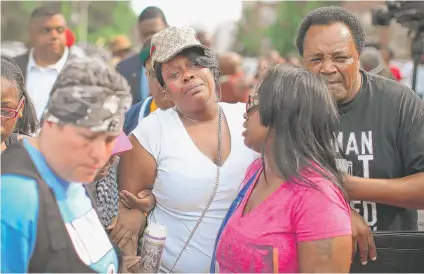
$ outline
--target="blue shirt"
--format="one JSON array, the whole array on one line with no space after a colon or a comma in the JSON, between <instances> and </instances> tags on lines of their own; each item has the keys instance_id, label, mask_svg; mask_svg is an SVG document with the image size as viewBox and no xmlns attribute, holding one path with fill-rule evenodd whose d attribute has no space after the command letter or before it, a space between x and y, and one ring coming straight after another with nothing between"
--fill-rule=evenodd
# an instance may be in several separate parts
<instances>
[{"instance_id":1,"label":"blue shirt","mask_svg":"<svg viewBox=\"0 0 424 274\"><path fill-rule=\"evenodd\" d=\"M114 269L116 273L118 269L118 258L94 209L83 185L79 183L73 183L67 182L55 176L48 166L42 154L29 144L27 140L24 140L24 146L30 155L37 169L49 187L54 191L60 212L79 258L96 272L105 273ZM28 271L29 262L36 244L37 224L39 209L38 186L35 180L27 177L6 174L1 176L0 188L1 198L1 262L0 269L1 273L10 272L18 272L23 273Z\"/></svg>"},{"instance_id":2,"label":"blue shirt","mask_svg":"<svg viewBox=\"0 0 424 274\"><path fill-rule=\"evenodd\" d=\"M140 80L140 101L143 102L149 95L149 89L148 80L145 74L145 69L142 65L141 69Z\"/></svg>"},{"instance_id":3,"label":"blue shirt","mask_svg":"<svg viewBox=\"0 0 424 274\"><path fill-rule=\"evenodd\" d=\"M147 117L150 113L150 109L153 99L152 95L143 101L141 101L133 105L125 114L125 119L124 126L123 130L126 135L130 135L132 132L137 126L139 122L142 118Z\"/></svg>"}]
</instances>

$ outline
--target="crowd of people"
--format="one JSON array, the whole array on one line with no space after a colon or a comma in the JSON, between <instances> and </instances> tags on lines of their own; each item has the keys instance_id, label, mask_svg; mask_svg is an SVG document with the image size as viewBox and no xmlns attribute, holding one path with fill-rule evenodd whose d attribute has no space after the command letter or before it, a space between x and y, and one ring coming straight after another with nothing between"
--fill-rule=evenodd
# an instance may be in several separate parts
<instances>
[{"instance_id":1,"label":"crowd of people","mask_svg":"<svg viewBox=\"0 0 424 274\"><path fill-rule=\"evenodd\" d=\"M424 209L424 103L416 93L402 83L398 67L390 65L391 52L386 48L366 44L365 30L360 21L343 8L332 6L315 9L304 18L298 30L296 45L300 59L293 55L283 58L275 50L259 61L256 75L250 79L242 69L242 56L231 52L217 56L211 47L210 37L191 28L181 28L168 25L164 14L158 7L148 7L140 14L138 22L141 50L136 53L124 36L117 37L111 45L114 58L112 63L75 55L71 49L73 40L63 15L47 4L33 11L29 31L32 47L26 54L13 58L1 57L1 267L1 272L70 272L136 273L145 272L140 256L144 229L151 222L167 227L167 236L159 272L223 272L349 273L355 264L365 268L386 258L379 258L373 235L374 231L418 231L418 209ZM413 270L424 271L418 260Z\"/></svg>"}]
</instances>

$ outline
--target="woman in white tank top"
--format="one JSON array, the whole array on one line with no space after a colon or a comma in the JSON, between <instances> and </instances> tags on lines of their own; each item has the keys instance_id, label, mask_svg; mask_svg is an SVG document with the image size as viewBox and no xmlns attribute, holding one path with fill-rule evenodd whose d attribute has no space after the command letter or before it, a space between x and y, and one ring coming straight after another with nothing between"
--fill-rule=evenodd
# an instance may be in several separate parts
<instances>
[{"instance_id":1,"label":"woman in white tank top","mask_svg":"<svg viewBox=\"0 0 424 274\"><path fill-rule=\"evenodd\" d=\"M161 267L162 272L208 272L217 232L228 209L238 191L248 165L258 156L244 145L242 134L243 115L245 111L245 104L234 104L218 103L220 95L220 88L217 82L219 71L217 60L208 48L199 43L192 28L182 29L170 27L153 36L151 50L152 62L158 80L174 103L176 107L166 110L158 110L143 119L130 137L134 149L122 155L118 178L121 189L136 194L145 189L152 188L156 199L156 206L149 216L149 221L165 225L169 229ZM142 214L140 210L121 207L119 221L125 227L137 227L134 216Z\"/></svg>"}]
</instances>

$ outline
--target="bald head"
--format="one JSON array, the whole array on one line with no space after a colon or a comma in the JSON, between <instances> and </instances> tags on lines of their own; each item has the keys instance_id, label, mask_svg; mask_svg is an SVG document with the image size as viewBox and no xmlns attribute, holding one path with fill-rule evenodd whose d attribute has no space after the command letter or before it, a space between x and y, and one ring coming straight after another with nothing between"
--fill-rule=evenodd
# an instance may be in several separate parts
<instances>
[{"instance_id":1,"label":"bald head","mask_svg":"<svg viewBox=\"0 0 424 274\"><path fill-rule=\"evenodd\" d=\"M212 37L208 32L201 30L200 30L196 32L196 35L200 42L202 44L208 47L208 48L212 48Z\"/></svg>"},{"instance_id":2,"label":"bald head","mask_svg":"<svg viewBox=\"0 0 424 274\"><path fill-rule=\"evenodd\" d=\"M380 52L380 51L374 48L370 47L366 47L363 51L360 57L360 62L362 67L365 71L375 73L375 74L379 74L384 68L385 64Z\"/></svg>"},{"instance_id":3,"label":"bald head","mask_svg":"<svg viewBox=\"0 0 424 274\"><path fill-rule=\"evenodd\" d=\"M270 50L267 55L266 57L268 61L272 63L277 64L279 63L281 58L280 53L276 50Z\"/></svg>"},{"instance_id":4,"label":"bald head","mask_svg":"<svg viewBox=\"0 0 424 274\"><path fill-rule=\"evenodd\" d=\"M226 52L228 53L224 53L219 56L219 61L220 69L223 75L229 75L237 73L241 68L243 58L242 57L242 56L234 52Z\"/></svg>"}]
</instances>

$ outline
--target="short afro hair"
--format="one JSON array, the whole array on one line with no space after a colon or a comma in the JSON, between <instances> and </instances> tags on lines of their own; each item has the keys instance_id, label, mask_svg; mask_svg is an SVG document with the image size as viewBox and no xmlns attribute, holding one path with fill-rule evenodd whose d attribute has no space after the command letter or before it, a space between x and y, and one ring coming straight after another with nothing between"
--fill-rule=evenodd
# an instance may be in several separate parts
<instances>
[{"instance_id":1,"label":"short afro hair","mask_svg":"<svg viewBox=\"0 0 424 274\"><path fill-rule=\"evenodd\" d=\"M168 26L166 18L162 10L159 8L155 6L150 6L146 8L139 14L138 21L139 22L146 20L152 19L161 18L164 24Z\"/></svg>"},{"instance_id":2,"label":"short afro hair","mask_svg":"<svg viewBox=\"0 0 424 274\"><path fill-rule=\"evenodd\" d=\"M47 3L49 4L42 5L33 10L30 16L31 21L32 20L36 18L45 17L51 17L61 13L60 9L56 5L52 3Z\"/></svg>"},{"instance_id":3,"label":"short afro hair","mask_svg":"<svg viewBox=\"0 0 424 274\"><path fill-rule=\"evenodd\" d=\"M304 48L304 40L307 32L309 28L313 25L329 25L333 23L339 22L345 24L350 30L356 46L356 48L359 54L361 53L365 46L366 37L365 30L362 24L357 17L343 8L335 6L324 7L318 8L310 12L303 20L299 28L296 40L296 45L299 53L303 58Z\"/></svg>"}]
</instances>

